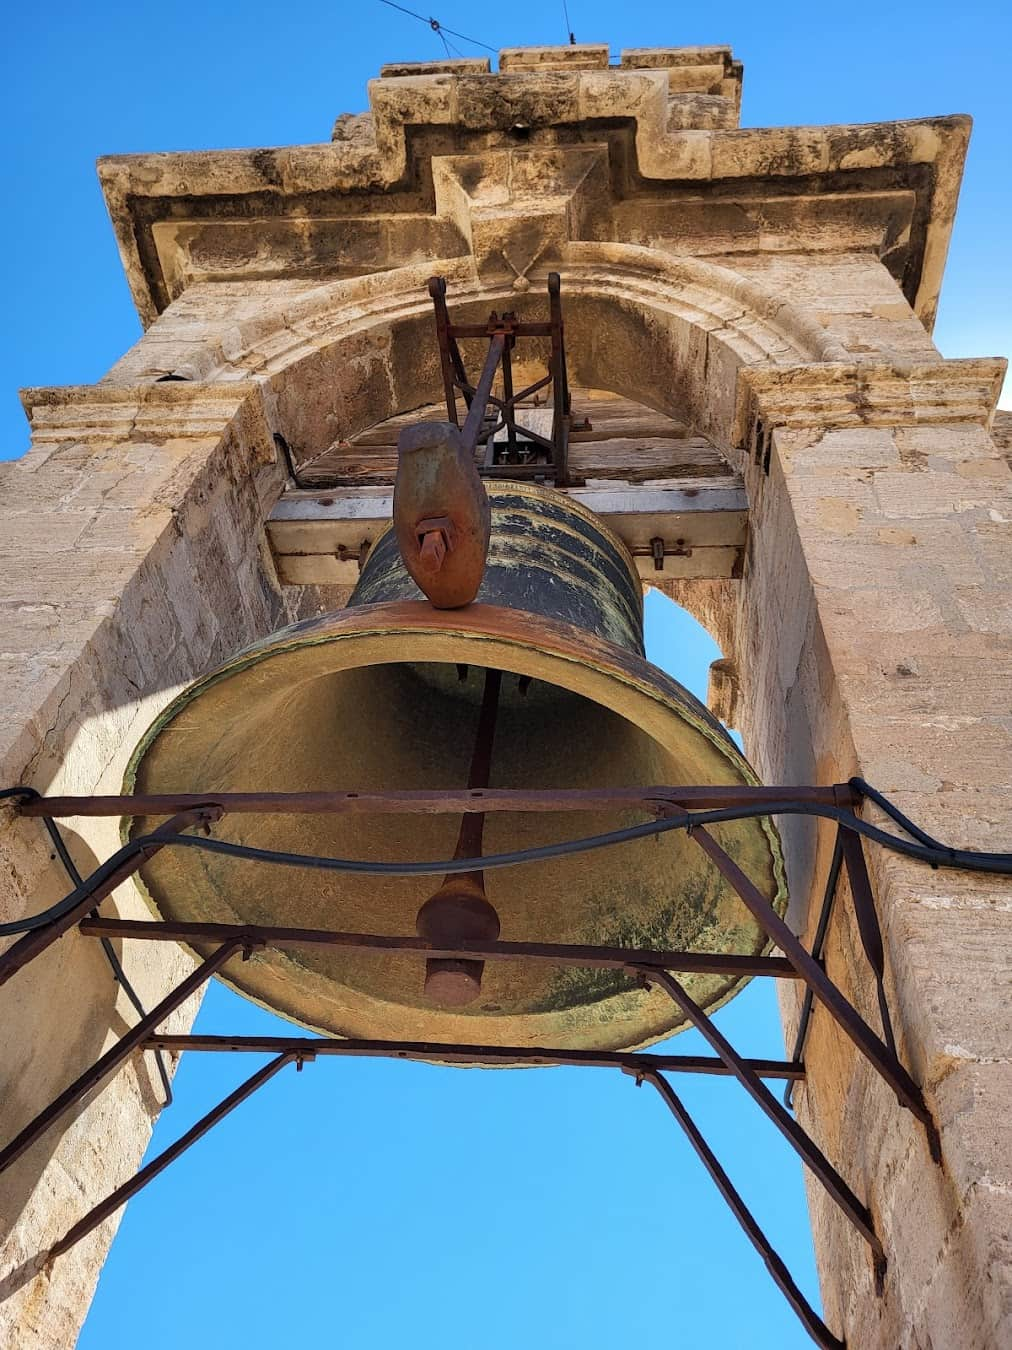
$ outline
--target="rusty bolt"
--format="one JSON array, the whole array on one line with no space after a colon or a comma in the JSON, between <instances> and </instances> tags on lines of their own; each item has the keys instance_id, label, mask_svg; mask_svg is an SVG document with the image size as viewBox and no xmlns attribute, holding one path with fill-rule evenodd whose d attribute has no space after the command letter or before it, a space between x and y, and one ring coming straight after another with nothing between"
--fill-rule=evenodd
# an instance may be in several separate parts
<instances>
[{"instance_id":1,"label":"rusty bolt","mask_svg":"<svg viewBox=\"0 0 1012 1350\"><path fill-rule=\"evenodd\" d=\"M447 551L445 539L441 531L431 530L420 536L420 544L419 563L423 570L429 573L437 573L442 566Z\"/></svg>"},{"instance_id":2,"label":"rusty bolt","mask_svg":"<svg viewBox=\"0 0 1012 1350\"><path fill-rule=\"evenodd\" d=\"M420 519L416 526L419 548L419 564L424 571L431 574L439 573L448 552L452 551L456 545L457 533L452 519L444 516Z\"/></svg>"}]
</instances>

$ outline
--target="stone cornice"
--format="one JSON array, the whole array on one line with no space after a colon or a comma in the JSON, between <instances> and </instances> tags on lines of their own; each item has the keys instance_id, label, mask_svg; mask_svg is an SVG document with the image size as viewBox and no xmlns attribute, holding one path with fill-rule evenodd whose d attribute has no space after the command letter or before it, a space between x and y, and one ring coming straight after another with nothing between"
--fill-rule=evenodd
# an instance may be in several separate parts
<instances>
[{"instance_id":1,"label":"stone cornice","mask_svg":"<svg viewBox=\"0 0 1012 1350\"><path fill-rule=\"evenodd\" d=\"M736 424L737 444L745 444L753 437L757 421L761 421L765 436L780 426L793 429L973 423L987 427L992 420L1008 362L1002 358L973 358L931 361L896 361L824 362L793 366L753 365L739 370Z\"/></svg>"},{"instance_id":2,"label":"stone cornice","mask_svg":"<svg viewBox=\"0 0 1012 1350\"><path fill-rule=\"evenodd\" d=\"M72 386L29 387L20 391L20 398L32 429L33 448L54 442L120 439L129 435L152 441L220 436L224 425L244 406L261 409L260 384L255 380L233 380L211 383L184 381L153 382L133 385L99 384Z\"/></svg>"},{"instance_id":3,"label":"stone cornice","mask_svg":"<svg viewBox=\"0 0 1012 1350\"><path fill-rule=\"evenodd\" d=\"M509 156L549 151L565 162L568 147L595 145L606 151L604 186L569 212L574 237L622 237L623 223L613 211L612 191L626 210L637 201L712 204L715 216L734 247L731 204L775 199L803 247L813 202L843 211L839 247L879 250L927 327L933 320L969 130L969 118L957 117L858 126L734 129L735 64L726 49L692 49L692 59L679 64L677 51L626 54L621 67L567 68L562 58L510 73L476 73L471 69L381 78L369 84L371 113L341 121L339 139L326 144L270 149L117 156L100 161L99 172L138 309L146 324L193 278L354 275L385 270L417 256L466 256L470 250L468 223L438 206L433 180L433 161L473 159L488 174L501 156L507 182ZM848 236L846 222L875 198L874 228ZM691 82L723 93L693 91Z\"/></svg>"}]
</instances>

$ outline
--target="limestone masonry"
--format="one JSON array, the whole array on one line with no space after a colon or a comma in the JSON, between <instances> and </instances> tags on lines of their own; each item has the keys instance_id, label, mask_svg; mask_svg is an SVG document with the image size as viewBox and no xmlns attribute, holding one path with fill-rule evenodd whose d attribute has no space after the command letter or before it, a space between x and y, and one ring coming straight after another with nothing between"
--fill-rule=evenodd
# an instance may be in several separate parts
<instances>
[{"instance_id":1,"label":"limestone masonry","mask_svg":"<svg viewBox=\"0 0 1012 1350\"><path fill-rule=\"evenodd\" d=\"M285 622L341 605L389 508L397 426L437 410L441 386L426 278L445 275L454 315L484 319L492 308L542 313L547 271L561 272L574 417L572 493L625 539L649 584L658 584L711 628L725 655L712 671L711 707L743 734L747 754L766 783L834 783L859 773L946 843L997 851L1012 841L1012 418L995 414L1003 359L943 360L930 337L970 129L965 115L845 127L738 128L742 70L726 47L629 50L612 66L605 45L504 50L495 75L486 60L387 66L369 88L370 112L338 118L328 143L289 148L108 157L98 168L145 336L94 386L24 390L34 443L24 459L0 466L4 691L0 780L50 793L116 792L139 734L188 681ZM930 1162L923 1132L826 1017L815 1016L797 1114L869 1207L889 1257L884 1296L876 1297L867 1249L819 1190L809 1196L827 1322L856 1350L989 1350L1012 1344L1012 885L998 877L931 870L870 850L900 1054L925 1093L942 1135L943 1166ZM138 1056L64 1127L54 1129L0 1180L0 1342L17 1350L71 1347L85 1315L116 1220L43 1271L38 1258L78 1217L136 1170L162 1099L152 1064ZM2 992L0 1142L7 1140L137 1018L95 944L71 933ZM3 921L44 909L67 889L40 827L2 808ZM832 832L784 824L794 929L810 940L829 864ZM849 905L837 906L826 967L873 1027L878 1013ZM179 981L190 959L169 944L122 943L125 967L148 1007ZM82 873L117 847L116 820L71 821L70 848ZM781 994L788 1045L796 1029L801 997L792 985ZM113 896L120 915L146 913L130 882ZM191 1002L166 1027L185 1030L197 1008Z\"/></svg>"}]
</instances>

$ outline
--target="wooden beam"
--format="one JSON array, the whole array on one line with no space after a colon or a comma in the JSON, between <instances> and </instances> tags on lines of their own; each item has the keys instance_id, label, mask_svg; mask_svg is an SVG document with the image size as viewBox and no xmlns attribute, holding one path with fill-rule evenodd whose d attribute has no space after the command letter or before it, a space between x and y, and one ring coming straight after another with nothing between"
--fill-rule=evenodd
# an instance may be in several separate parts
<instances>
[{"instance_id":1,"label":"wooden beam","mask_svg":"<svg viewBox=\"0 0 1012 1350\"><path fill-rule=\"evenodd\" d=\"M747 500L739 479L725 476L679 480L676 484L611 484L570 489L567 494L598 514L627 544L645 581L661 576L668 578L719 578L739 575L747 527ZM266 524L281 581L291 584L350 585L357 579L359 560L390 521L393 491L387 486L287 491L279 500ZM664 541L663 567L656 568L651 541L657 537Z\"/></svg>"}]
</instances>

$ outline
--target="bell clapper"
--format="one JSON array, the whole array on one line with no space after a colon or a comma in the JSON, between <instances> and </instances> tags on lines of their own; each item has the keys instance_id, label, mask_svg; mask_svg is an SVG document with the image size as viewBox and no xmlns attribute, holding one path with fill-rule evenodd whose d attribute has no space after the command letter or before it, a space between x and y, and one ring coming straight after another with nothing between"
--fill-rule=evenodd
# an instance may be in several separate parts
<instances>
[{"instance_id":1,"label":"bell clapper","mask_svg":"<svg viewBox=\"0 0 1012 1350\"><path fill-rule=\"evenodd\" d=\"M468 941L493 941L499 937L500 925L498 914L485 896L483 871L447 875L443 885L420 909L416 921L417 934L434 945L447 947ZM484 962L480 960L435 958L426 961L425 992L430 1001L442 1007L464 1006L479 996ZM502 677L500 670L487 669L467 787L473 789L488 788ZM485 812L466 812L462 817L454 858L481 858Z\"/></svg>"}]
</instances>

